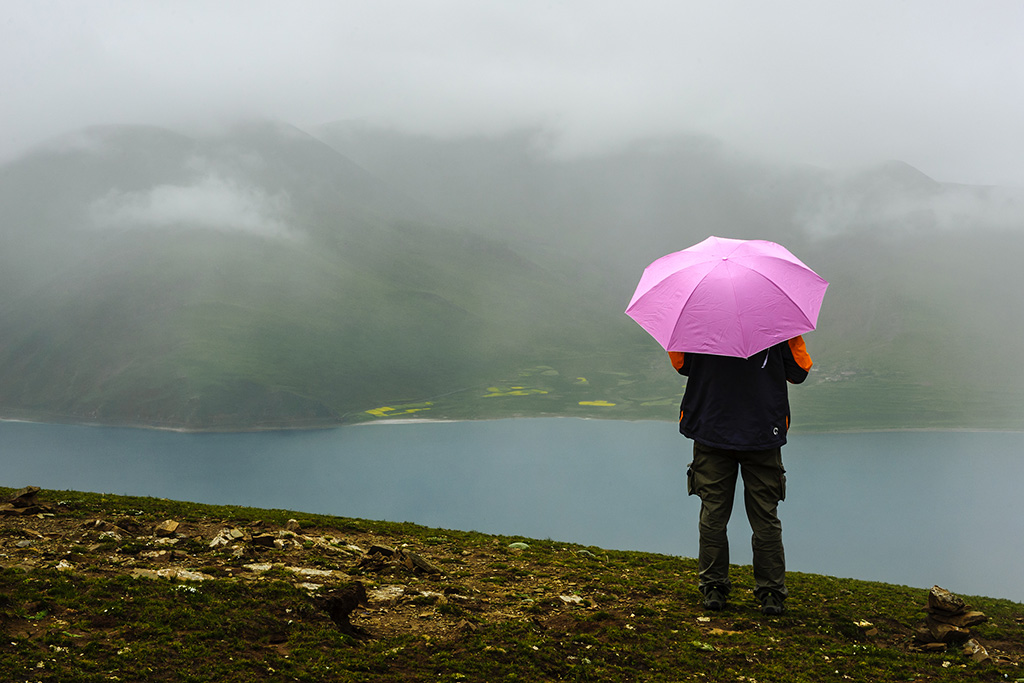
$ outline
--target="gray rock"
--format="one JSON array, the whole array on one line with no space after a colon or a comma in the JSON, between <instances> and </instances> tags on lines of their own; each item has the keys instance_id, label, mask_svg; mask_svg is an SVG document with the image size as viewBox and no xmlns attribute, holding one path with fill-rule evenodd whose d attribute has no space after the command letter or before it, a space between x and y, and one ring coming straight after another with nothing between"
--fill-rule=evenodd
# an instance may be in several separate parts
<instances>
[{"instance_id":1,"label":"gray rock","mask_svg":"<svg viewBox=\"0 0 1024 683\"><path fill-rule=\"evenodd\" d=\"M175 534L179 526L179 522L168 519L157 525L155 532L157 537L169 537Z\"/></svg>"},{"instance_id":2,"label":"gray rock","mask_svg":"<svg viewBox=\"0 0 1024 683\"><path fill-rule=\"evenodd\" d=\"M930 612L931 618L937 621L962 628L968 628L985 622L989 618L982 612L974 610L964 612L957 614L949 614L941 612Z\"/></svg>"},{"instance_id":3,"label":"gray rock","mask_svg":"<svg viewBox=\"0 0 1024 683\"><path fill-rule=\"evenodd\" d=\"M264 533L264 534L257 535L252 538L252 543L255 545L265 547L275 547L275 541L278 540L273 534Z\"/></svg>"},{"instance_id":4,"label":"gray rock","mask_svg":"<svg viewBox=\"0 0 1024 683\"><path fill-rule=\"evenodd\" d=\"M979 663L991 662L992 658L984 646L983 646L976 640L972 638L965 643L963 650L963 654L970 657L974 662Z\"/></svg>"},{"instance_id":5,"label":"gray rock","mask_svg":"<svg viewBox=\"0 0 1024 683\"><path fill-rule=\"evenodd\" d=\"M970 632L966 629L949 624L938 622L931 618L926 620L927 629L930 633L932 641L950 644L964 642L970 638Z\"/></svg>"},{"instance_id":6,"label":"gray rock","mask_svg":"<svg viewBox=\"0 0 1024 683\"><path fill-rule=\"evenodd\" d=\"M947 590L936 585L930 590L928 598L928 612L938 611L950 614L959 614L965 610L966 604L963 599Z\"/></svg>"},{"instance_id":7,"label":"gray rock","mask_svg":"<svg viewBox=\"0 0 1024 683\"><path fill-rule=\"evenodd\" d=\"M403 561L407 568L411 570L419 570L429 574L443 574L442 570L425 559L421 556L411 551L405 550L401 550L401 556Z\"/></svg>"}]
</instances>

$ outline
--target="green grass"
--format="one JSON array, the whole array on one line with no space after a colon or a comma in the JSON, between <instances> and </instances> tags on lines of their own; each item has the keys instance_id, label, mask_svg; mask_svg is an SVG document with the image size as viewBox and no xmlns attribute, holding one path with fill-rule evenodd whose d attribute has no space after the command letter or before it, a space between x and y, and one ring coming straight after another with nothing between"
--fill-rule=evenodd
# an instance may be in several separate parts
<instances>
[{"instance_id":1,"label":"green grass","mask_svg":"<svg viewBox=\"0 0 1024 683\"><path fill-rule=\"evenodd\" d=\"M630 292L612 290L604 273L550 251L423 225L351 225L340 219L304 241L276 243L211 232L190 232L188 240L157 232L108 236L76 245L81 258L47 277L8 283L0 317L0 410L5 416L44 420L228 430L326 426L399 417L469 419L548 415L674 421L683 384L656 343L622 313ZM854 261L846 248L817 254L832 281L817 331L806 336L816 366L806 384L791 390L795 430L822 431L912 428L1024 429L1024 378L1013 342L1022 335L1020 316L1013 316L1012 295L999 290L996 275L958 274L948 262L939 270L930 265L931 251L903 263L886 251ZM4 254L4 266L21 265L16 254ZM388 406L391 417L370 413ZM1012 257L1000 252L996 265Z\"/></svg>"},{"instance_id":2,"label":"green grass","mask_svg":"<svg viewBox=\"0 0 1024 683\"><path fill-rule=\"evenodd\" d=\"M305 533L364 536L384 545L409 548L445 568L444 577L420 577L395 566L373 569L348 556L334 555L324 562L369 586L401 584L430 592L385 609L397 619L390 630L360 641L339 631L286 571L275 570L260 580L240 581L225 570L209 581L193 583L130 578L128 568L143 562L143 555L76 547L74 571L57 571L60 544L53 540L35 552L13 547L19 522L9 518L0 523L4 560L0 571L0 668L13 680L78 681L137 680L212 681L465 681L621 681L742 680L773 681L1002 681L1022 678L1017 663L1024 654L1024 605L998 599L964 596L990 619L972 631L1001 663L976 664L955 648L930 654L913 651L912 629L924 617L925 590L803 573L789 573L790 598L783 617L762 617L748 592L754 582L748 565L732 568L736 587L727 612L707 614L699 608L694 561L685 557L607 550L558 542L308 514L68 491L44 492L58 506L50 524L60 524L70 538L86 519L130 520L144 529L170 516L195 529L202 523L243 526L259 520L269 529L296 517ZM185 549L194 565L232 568L231 555L194 542ZM294 551L287 561L308 564L314 550ZM878 631L870 634L856 624L867 621ZM516 541L529 545L523 551L508 547ZM580 596L579 602L565 602L562 595Z\"/></svg>"},{"instance_id":3,"label":"green grass","mask_svg":"<svg viewBox=\"0 0 1024 683\"><path fill-rule=\"evenodd\" d=\"M412 418L431 419L472 419L518 417L568 416L604 419L676 421L686 378L676 375L663 352L641 348L637 353L603 357L547 359L547 363L518 368L475 386L435 396L417 396L373 406L346 414L345 422ZM969 429L1024 430L1024 386L970 387L946 379L940 384L919 382L905 373L853 372L826 361L816 366L806 383L789 387L794 432L873 431L895 429ZM385 405L393 411L376 412Z\"/></svg>"}]
</instances>

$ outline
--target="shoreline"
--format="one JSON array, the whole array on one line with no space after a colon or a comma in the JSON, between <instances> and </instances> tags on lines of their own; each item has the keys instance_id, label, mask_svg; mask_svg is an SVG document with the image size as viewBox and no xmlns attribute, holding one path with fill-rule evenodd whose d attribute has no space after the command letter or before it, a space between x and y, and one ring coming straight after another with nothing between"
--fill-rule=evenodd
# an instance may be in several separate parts
<instances>
[{"instance_id":1,"label":"shoreline","mask_svg":"<svg viewBox=\"0 0 1024 683\"><path fill-rule=\"evenodd\" d=\"M397 418L393 419L381 418L360 422L313 425L219 428L192 428L133 423L115 424L54 418L46 419L35 419L24 417L0 417L0 423L23 423L28 424L151 430L187 434L232 434L322 430L369 426L392 425L443 424L448 423L535 419L568 419L622 422L662 422L668 424L676 424L672 419L630 419L561 415L526 416L522 415L511 415L506 417L497 417L466 419ZM946 427L907 427L853 427L825 430L803 430L798 428L790 432L791 436L885 433L997 433L1024 434L1024 428Z\"/></svg>"}]
</instances>

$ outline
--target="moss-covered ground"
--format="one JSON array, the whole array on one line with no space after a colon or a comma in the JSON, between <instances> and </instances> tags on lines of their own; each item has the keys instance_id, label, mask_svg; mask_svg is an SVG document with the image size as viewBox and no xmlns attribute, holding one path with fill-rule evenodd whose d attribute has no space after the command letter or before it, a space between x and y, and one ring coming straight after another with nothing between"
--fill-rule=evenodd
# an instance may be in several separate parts
<instances>
[{"instance_id":1,"label":"moss-covered ground","mask_svg":"<svg viewBox=\"0 0 1024 683\"><path fill-rule=\"evenodd\" d=\"M914 639L914 628L924 619L927 592L921 589L798 573L788 575L792 595L782 617L762 617L750 593L750 567L734 567L736 588L727 611L708 613L699 605L694 559L578 546L559 542L308 514L69 491L42 491L38 512L0 518L0 679L14 681L749 681L999 681L1024 679L1024 605L987 597L962 596L989 619L971 631L991 657L979 663L954 646L926 653ZM350 628L330 619L323 597L351 591L359 583L368 598L350 613ZM172 532L156 528L168 519L178 524ZM0 488L0 501L14 492Z\"/></svg>"}]
</instances>

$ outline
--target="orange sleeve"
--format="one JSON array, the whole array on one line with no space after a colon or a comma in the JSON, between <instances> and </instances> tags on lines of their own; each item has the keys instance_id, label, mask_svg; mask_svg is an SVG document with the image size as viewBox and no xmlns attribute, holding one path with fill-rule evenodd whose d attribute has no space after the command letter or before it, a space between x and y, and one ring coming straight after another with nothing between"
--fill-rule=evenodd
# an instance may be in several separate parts
<instances>
[{"instance_id":1,"label":"orange sleeve","mask_svg":"<svg viewBox=\"0 0 1024 683\"><path fill-rule=\"evenodd\" d=\"M672 364L674 368L678 371L680 371L684 364L685 358L685 353L676 351L669 351L668 353Z\"/></svg>"},{"instance_id":2,"label":"orange sleeve","mask_svg":"<svg viewBox=\"0 0 1024 683\"><path fill-rule=\"evenodd\" d=\"M813 362L807 351L802 335L798 335L788 341L789 347L797 364L805 371L809 371L813 364Z\"/></svg>"}]
</instances>

